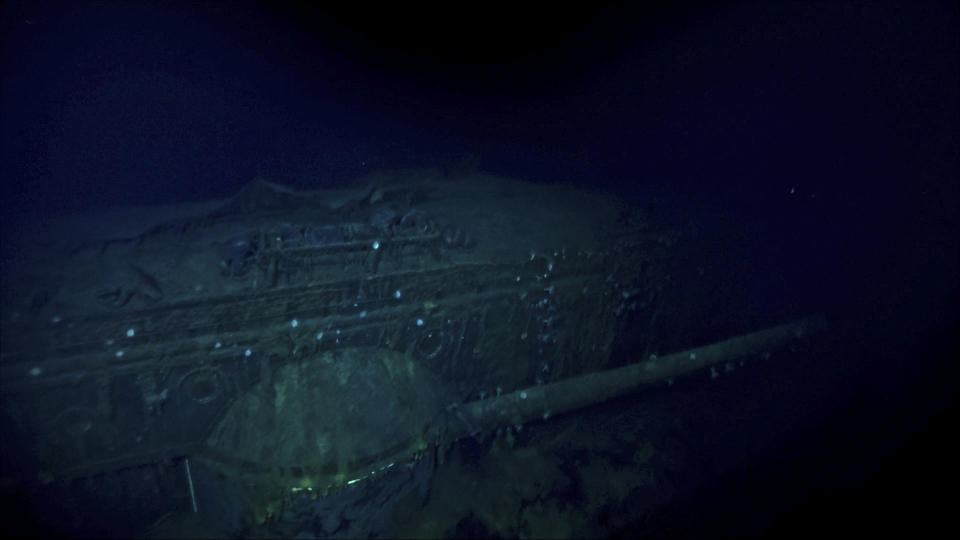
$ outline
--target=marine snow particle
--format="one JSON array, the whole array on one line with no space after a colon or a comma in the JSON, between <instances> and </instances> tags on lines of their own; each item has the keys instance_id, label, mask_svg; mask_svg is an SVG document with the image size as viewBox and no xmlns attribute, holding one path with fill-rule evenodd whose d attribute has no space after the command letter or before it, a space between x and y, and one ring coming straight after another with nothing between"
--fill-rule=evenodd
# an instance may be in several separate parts
<instances>
[{"instance_id":1,"label":"marine snow particle","mask_svg":"<svg viewBox=\"0 0 960 540\"><path fill-rule=\"evenodd\" d=\"M126 336L129 337L134 337L135 333L135 329L131 328L126 331Z\"/></svg>"},{"instance_id":2,"label":"marine snow particle","mask_svg":"<svg viewBox=\"0 0 960 540\"><path fill-rule=\"evenodd\" d=\"M118 358L120 358L124 356L124 351L120 350L116 352L115 355Z\"/></svg>"},{"instance_id":3,"label":"marine snow particle","mask_svg":"<svg viewBox=\"0 0 960 540\"><path fill-rule=\"evenodd\" d=\"M295 328L299 326L299 321L295 318L291 320L291 327Z\"/></svg>"},{"instance_id":4,"label":"marine snow particle","mask_svg":"<svg viewBox=\"0 0 960 540\"><path fill-rule=\"evenodd\" d=\"M424 325L424 323L423 319L419 318L416 320L416 324L419 328L420 327Z\"/></svg>"},{"instance_id":5,"label":"marine snow particle","mask_svg":"<svg viewBox=\"0 0 960 540\"><path fill-rule=\"evenodd\" d=\"M527 398L527 394L525 391L521 391L520 395L520 399L523 400L524 400Z\"/></svg>"},{"instance_id":6,"label":"marine snow particle","mask_svg":"<svg viewBox=\"0 0 960 540\"><path fill-rule=\"evenodd\" d=\"M374 241L372 245L372 247L374 250L378 250L380 246L380 242L378 241Z\"/></svg>"},{"instance_id":7,"label":"marine snow particle","mask_svg":"<svg viewBox=\"0 0 960 540\"><path fill-rule=\"evenodd\" d=\"M398 289L394 292L394 296L396 299L400 299L402 295L402 293L400 289Z\"/></svg>"},{"instance_id":8,"label":"marine snow particle","mask_svg":"<svg viewBox=\"0 0 960 540\"><path fill-rule=\"evenodd\" d=\"M252 353L251 349L246 349L244 355L246 357L250 357Z\"/></svg>"}]
</instances>

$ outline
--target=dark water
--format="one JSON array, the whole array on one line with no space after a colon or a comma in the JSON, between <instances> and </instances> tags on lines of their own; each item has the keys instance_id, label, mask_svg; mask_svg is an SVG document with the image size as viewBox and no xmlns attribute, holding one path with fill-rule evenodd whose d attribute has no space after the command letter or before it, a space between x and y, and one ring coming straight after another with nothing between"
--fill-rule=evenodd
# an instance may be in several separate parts
<instances>
[{"instance_id":1,"label":"dark water","mask_svg":"<svg viewBox=\"0 0 960 540\"><path fill-rule=\"evenodd\" d=\"M672 6L481 12L327 11L293 4L144 2L114 3L7 1L0 7L3 236L20 234L54 216L124 205L191 201L230 196L256 176L298 188L336 187L376 170L434 166L454 176L461 168L613 192L686 231L696 231L697 245L722 253L704 264L734 264L732 251L749 271L736 286L750 302L749 319L761 325L822 311L831 319L830 335L808 344L801 361L747 370L725 386L692 385L652 399L650 406L679 417L699 440L696 481L684 483L683 495L657 512L660 530L638 519L619 534L659 530L682 536L898 532L915 535L946 520L951 508L935 492L958 481L951 457L957 449L947 436L956 425L958 271L957 218L960 127L960 10L951 2L785 4L775 3L676 3ZM472 517L457 530L465 535L489 533ZM704 333L706 340L726 337L732 327Z\"/></svg>"}]
</instances>

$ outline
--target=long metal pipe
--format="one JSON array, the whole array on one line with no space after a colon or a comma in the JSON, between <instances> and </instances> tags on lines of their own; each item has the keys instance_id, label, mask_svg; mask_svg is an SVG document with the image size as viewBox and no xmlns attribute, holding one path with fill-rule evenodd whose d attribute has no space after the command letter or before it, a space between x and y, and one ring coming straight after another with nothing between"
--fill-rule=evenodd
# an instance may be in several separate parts
<instances>
[{"instance_id":1,"label":"long metal pipe","mask_svg":"<svg viewBox=\"0 0 960 540\"><path fill-rule=\"evenodd\" d=\"M470 435L470 431L486 430L506 425L517 425L582 408L636 392L707 367L718 365L775 348L823 329L827 325L823 316L815 316L665 356L649 359L618 368L579 376L552 383L524 389L500 396L471 402L462 405L457 415L462 421L450 422L445 439L454 440Z\"/></svg>"}]
</instances>

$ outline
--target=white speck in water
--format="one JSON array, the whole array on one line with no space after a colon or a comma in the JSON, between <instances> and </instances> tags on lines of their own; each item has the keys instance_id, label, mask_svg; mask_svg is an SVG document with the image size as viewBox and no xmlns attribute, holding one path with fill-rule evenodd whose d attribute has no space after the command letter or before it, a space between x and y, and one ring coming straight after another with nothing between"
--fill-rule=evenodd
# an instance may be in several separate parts
<instances>
[{"instance_id":1,"label":"white speck in water","mask_svg":"<svg viewBox=\"0 0 960 540\"><path fill-rule=\"evenodd\" d=\"M124 351L120 350L116 352L115 355L118 358L120 358L124 356Z\"/></svg>"},{"instance_id":2,"label":"white speck in water","mask_svg":"<svg viewBox=\"0 0 960 540\"><path fill-rule=\"evenodd\" d=\"M419 326L423 326L424 322L423 319L419 318L416 320L416 324L419 328Z\"/></svg>"},{"instance_id":3,"label":"white speck in water","mask_svg":"<svg viewBox=\"0 0 960 540\"><path fill-rule=\"evenodd\" d=\"M61 322L62 321L62 317L58 315L54 315L51 319L51 321L53 324L57 324Z\"/></svg>"},{"instance_id":4,"label":"white speck in water","mask_svg":"<svg viewBox=\"0 0 960 540\"><path fill-rule=\"evenodd\" d=\"M402 293L400 289L398 289L394 292L394 296L396 299L400 299L402 295Z\"/></svg>"},{"instance_id":5,"label":"white speck in water","mask_svg":"<svg viewBox=\"0 0 960 540\"><path fill-rule=\"evenodd\" d=\"M134 337L135 333L135 329L131 328L126 331L126 336L129 337Z\"/></svg>"},{"instance_id":6,"label":"white speck in water","mask_svg":"<svg viewBox=\"0 0 960 540\"><path fill-rule=\"evenodd\" d=\"M222 347L222 343L218 341L218 342L215 343L214 348L216 349L220 349Z\"/></svg>"},{"instance_id":7,"label":"white speck in water","mask_svg":"<svg viewBox=\"0 0 960 540\"><path fill-rule=\"evenodd\" d=\"M29 370L29 375L35 377L42 375L43 372L42 368L38 367L34 367Z\"/></svg>"},{"instance_id":8,"label":"white speck in water","mask_svg":"<svg viewBox=\"0 0 960 540\"><path fill-rule=\"evenodd\" d=\"M521 391L520 395L520 399L523 400L524 400L527 398L527 394L525 391Z\"/></svg>"},{"instance_id":9,"label":"white speck in water","mask_svg":"<svg viewBox=\"0 0 960 540\"><path fill-rule=\"evenodd\" d=\"M252 353L251 349L246 349L244 354L246 358L247 357L250 357Z\"/></svg>"},{"instance_id":10,"label":"white speck in water","mask_svg":"<svg viewBox=\"0 0 960 540\"><path fill-rule=\"evenodd\" d=\"M295 318L291 320L291 327L295 328L299 326L299 321Z\"/></svg>"},{"instance_id":11,"label":"white speck in water","mask_svg":"<svg viewBox=\"0 0 960 540\"><path fill-rule=\"evenodd\" d=\"M372 245L372 247L374 250L378 250L380 246L380 242L378 241L374 241Z\"/></svg>"},{"instance_id":12,"label":"white speck in water","mask_svg":"<svg viewBox=\"0 0 960 540\"><path fill-rule=\"evenodd\" d=\"M321 332L318 332L316 336L316 340L318 341L322 340L324 334L321 330Z\"/></svg>"},{"instance_id":13,"label":"white speck in water","mask_svg":"<svg viewBox=\"0 0 960 540\"><path fill-rule=\"evenodd\" d=\"M696 358L696 353L692 352L691 352L689 356L689 357L691 360L695 360Z\"/></svg>"},{"instance_id":14,"label":"white speck in water","mask_svg":"<svg viewBox=\"0 0 960 540\"><path fill-rule=\"evenodd\" d=\"M360 312L359 315L360 318L365 318L367 314L366 310L364 310Z\"/></svg>"}]
</instances>

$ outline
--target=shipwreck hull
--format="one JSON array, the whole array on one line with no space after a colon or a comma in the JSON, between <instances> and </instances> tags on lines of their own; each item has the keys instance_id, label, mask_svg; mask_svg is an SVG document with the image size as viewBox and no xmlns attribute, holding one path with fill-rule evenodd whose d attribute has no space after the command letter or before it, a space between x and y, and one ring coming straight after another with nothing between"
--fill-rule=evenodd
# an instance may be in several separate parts
<instances>
[{"instance_id":1,"label":"shipwreck hull","mask_svg":"<svg viewBox=\"0 0 960 540\"><path fill-rule=\"evenodd\" d=\"M610 365L612 348L630 321L655 319L663 301L660 275L668 271L677 233L651 228L638 212L609 197L481 177L465 182L379 180L352 191L303 193L257 180L231 200L123 218L81 217L50 228L43 239L26 239L15 265L5 267L2 366L4 426L11 449L4 465L4 486L29 493L76 520L74 531L114 530L75 502L84 499L109 501L135 521L149 523L189 493L193 507L212 512L248 515L226 519L233 528L280 517L293 496L328 497L378 474L397 496L424 479L417 463L462 436L480 437L494 429L611 398L597 382L568 405L513 407L523 398L571 388ZM221 505L228 492L236 499L230 510ZM155 501L134 509L130 499Z\"/></svg>"}]
</instances>

